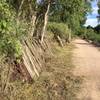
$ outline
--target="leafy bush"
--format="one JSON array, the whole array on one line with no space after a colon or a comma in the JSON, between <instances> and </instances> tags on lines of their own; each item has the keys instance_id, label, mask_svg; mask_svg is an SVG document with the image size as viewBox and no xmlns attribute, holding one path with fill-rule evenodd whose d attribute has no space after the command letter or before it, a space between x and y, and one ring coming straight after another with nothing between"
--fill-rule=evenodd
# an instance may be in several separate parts
<instances>
[{"instance_id":1,"label":"leafy bush","mask_svg":"<svg viewBox=\"0 0 100 100\"><path fill-rule=\"evenodd\" d=\"M11 58L15 58L21 56L21 46L20 39L22 35L25 31L22 27L24 26L21 24L17 24L17 21L15 19L15 12L9 5L6 1L7 0L1 0L0 3L0 13L1 11L0 16L0 55L3 55Z\"/></svg>"},{"instance_id":2,"label":"leafy bush","mask_svg":"<svg viewBox=\"0 0 100 100\"><path fill-rule=\"evenodd\" d=\"M82 32L81 37L85 39L90 40L96 43L100 43L100 34L98 34L92 29L88 29L84 28L81 32Z\"/></svg>"},{"instance_id":3,"label":"leafy bush","mask_svg":"<svg viewBox=\"0 0 100 100\"><path fill-rule=\"evenodd\" d=\"M51 31L54 35L55 36L60 36L60 38L67 40L68 40L69 34L71 34L71 31L66 24L62 23L50 22L49 22L47 27L48 31Z\"/></svg>"},{"instance_id":4,"label":"leafy bush","mask_svg":"<svg viewBox=\"0 0 100 100\"><path fill-rule=\"evenodd\" d=\"M94 42L99 43L100 43L100 34L96 34L95 37L95 38Z\"/></svg>"},{"instance_id":5,"label":"leafy bush","mask_svg":"<svg viewBox=\"0 0 100 100\"><path fill-rule=\"evenodd\" d=\"M20 42L17 38L16 36L16 32L15 29L16 31L15 25L11 23L11 20L10 22L3 20L1 20L0 23L0 54L4 54L5 56L12 57L17 57L21 54L21 50L20 46L21 46Z\"/></svg>"}]
</instances>

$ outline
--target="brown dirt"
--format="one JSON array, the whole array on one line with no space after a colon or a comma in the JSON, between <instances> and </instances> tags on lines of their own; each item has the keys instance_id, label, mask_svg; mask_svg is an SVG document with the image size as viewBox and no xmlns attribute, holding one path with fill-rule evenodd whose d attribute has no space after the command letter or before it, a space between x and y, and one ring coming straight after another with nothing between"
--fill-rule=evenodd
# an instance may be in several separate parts
<instances>
[{"instance_id":1,"label":"brown dirt","mask_svg":"<svg viewBox=\"0 0 100 100\"><path fill-rule=\"evenodd\" d=\"M82 100L100 100L100 52L97 48L85 41L81 39L77 39L73 41L74 44L76 48L75 48L74 52L74 56L73 58L74 64L76 67L74 73L75 75L80 76L84 76L84 80L85 79L83 82L82 89L79 95L78 96L79 99Z\"/></svg>"}]
</instances>

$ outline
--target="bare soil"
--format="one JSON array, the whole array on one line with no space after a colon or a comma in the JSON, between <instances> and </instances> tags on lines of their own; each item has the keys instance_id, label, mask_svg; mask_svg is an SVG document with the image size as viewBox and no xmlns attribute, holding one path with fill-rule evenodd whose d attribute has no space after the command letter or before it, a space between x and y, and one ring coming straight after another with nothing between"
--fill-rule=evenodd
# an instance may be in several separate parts
<instances>
[{"instance_id":1,"label":"bare soil","mask_svg":"<svg viewBox=\"0 0 100 100\"><path fill-rule=\"evenodd\" d=\"M77 39L73 41L74 44L76 48L75 48L73 56L74 56L73 59L74 65L76 66L74 72L75 75L78 76L82 76L84 77L84 81L82 87L82 89L78 96L79 99L82 100L100 100L100 51L95 47L89 43L84 40L81 39Z\"/></svg>"}]
</instances>

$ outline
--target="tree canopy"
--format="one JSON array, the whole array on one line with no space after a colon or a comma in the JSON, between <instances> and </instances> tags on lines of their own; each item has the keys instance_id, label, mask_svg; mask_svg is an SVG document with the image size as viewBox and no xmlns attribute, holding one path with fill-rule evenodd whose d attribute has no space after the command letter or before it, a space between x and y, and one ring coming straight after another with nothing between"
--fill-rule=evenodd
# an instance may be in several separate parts
<instances>
[{"instance_id":1,"label":"tree canopy","mask_svg":"<svg viewBox=\"0 0 100 100\"><path fill-rule=\"evenodd\" d=\"M77 33L85 22L87 13L91 11L91 8L90 1L86 0L46 0L0 0L0 40L0 48L1 54L5 54L6 56L13 57L20 56L21 50L21 41L22 41L24 37L31 37L31 38L35 37L39 40L42 40L42 42L44 37L45 37L47 22L54 23L52 22L59 23L64 23L60 25L57 24L57 28L58 27L62 25L68 27L73 33ZM66 25L63 25L64 24Z\"/></svg>"}]
</instances>

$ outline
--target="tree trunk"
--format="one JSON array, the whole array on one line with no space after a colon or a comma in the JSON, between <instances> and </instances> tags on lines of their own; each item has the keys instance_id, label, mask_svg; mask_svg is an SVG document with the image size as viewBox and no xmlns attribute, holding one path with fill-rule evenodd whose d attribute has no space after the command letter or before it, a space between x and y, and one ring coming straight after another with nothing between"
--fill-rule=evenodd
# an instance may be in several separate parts
<instances>
[{"instance_id":1,"label":"tree trunk","mask_svg":"<svg viewBox=\"0 0 100 100\"><path fill-rule=\"evenodd\" d=\"M64 46L62 41L60 37L58 35L57 37L58 41L62 48Z\"/></svg>"},{"instance_id":2,"label":"tree trunk","mask_svg":"<svg viewBox=\"0 0 100 100\"><path fill-rule=\"evenodd\" d=\"M18 10L18 19L21 14L21 11L23 4L25 0L22 0Z\"/></svg>"},{"instance_id":3,"label":"tree trunk","mask_svg":"<svg viewBox=\"0 0 100 100\"><path fill-rule=\"evenodd\" d=\"M33 35L35 27L36 16L34 15L32 15L31 24L30 32L30 36L33 37Z\"/></svg>"},{"instance_id":4,"label":"tree trunk","mask_svg":"<svg viewBox=\"0 0 100 100\"><path fill-rule=\"evenodd\" d=\"M32 4L31 0L27 0L29 1L29 6L30 12L32 16L31 18L31 22L29 23L31 23L29 31L30 36L33 37L33 35L35 27L36 16L36 12L37 11L33 10L32 6L31 2ZM36 7L37 9L37 6ZM34 11L34 12L33 13L33 11Z\"/></svg>"},{"instance_id":5,"label":"tree trunk","mask_svg":"<svg viewBox=\"0 0 100 100\"><path fill-rule=\"evenodd\" d=\"M41 44L43 41L44 37L47 24L48 20L48 15L50 7L50 3L49 1L48 6L46 12L44 16L44 25L42 30L41 39Z\"/></svg>"},{"instance_id":6,"label":"tree trunk","mask_svg":"<svg viewBox=\"0 0 100 100\"><path fill-rule=\"evenodd\" d=\"M71 32L69 32L68 37L68 43L70 43L71 39Z\"/></svg>"},{"instance_id":7,"label":"tree trunk","mask_svg":"<svg viewBox=\"0 0 100 100\"><path fill-rule=\"evenodd\" d=\"M18 10L17 21L17 26L19 23L19 18L21 14L21 10L24 2L26 0L22 0Z\"/></svg>"}]
</instances>

